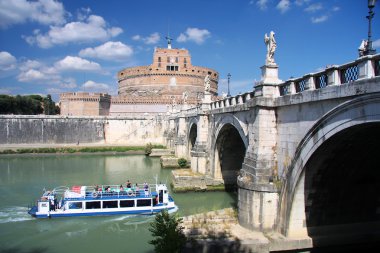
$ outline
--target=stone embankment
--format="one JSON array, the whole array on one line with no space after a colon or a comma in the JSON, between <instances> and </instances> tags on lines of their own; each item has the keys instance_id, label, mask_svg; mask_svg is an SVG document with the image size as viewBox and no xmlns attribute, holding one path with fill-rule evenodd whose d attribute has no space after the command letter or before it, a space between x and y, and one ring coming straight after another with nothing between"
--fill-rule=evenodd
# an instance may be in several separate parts
<instances>
[{"instance_id":1,"label":"stone embankment","mask_svg":"<svg viewBox=\"0 0 380 253\"><path fill-rule=\"evenodd\" d=\"M312 243L310 238L297 239L287 238L278 233L265 233L249 230L239 225L237 218L237 211L231 208L183 217L183 222L184 232L189 240L184 251L189 253L198 252L249 252L266 253L276 251L303 249L312 247Z\"/></svg>"},{"instance_id":2,"label":"stone embankment","mask_svg":"<svg viewBox=\"0 0 380 253\"><path fill-rule=\"evenodd\" d=\"M172 171L172 183L173 191L176 192L199 191L212 191L225 190L223 182L219 181L220 180L215 180L205 175L198 173L194 172L190 169L179 169Z\"/></svg>"}]
</instances>

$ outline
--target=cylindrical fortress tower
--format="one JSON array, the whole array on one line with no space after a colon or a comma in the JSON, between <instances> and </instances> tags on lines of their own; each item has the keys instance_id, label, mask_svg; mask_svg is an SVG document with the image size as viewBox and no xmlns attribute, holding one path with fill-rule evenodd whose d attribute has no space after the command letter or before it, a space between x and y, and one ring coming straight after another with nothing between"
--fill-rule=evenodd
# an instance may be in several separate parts
<instances>
[{"instance_id":1,"label":"cylindrical fortress tower","mask_svg":"<svg viewBox=\"0 0 380 253\"><path fill-rule=\"evenodd\" d=\"M128 68L122 70L118 72L118 101L124 101L129 104L132 101L139 101L139 103L161 103L164 101L170 101L180 105L184 101L183 97L185 92L187 97L185 101L189 104L197 104L203 97L205 89L204 84L204 79L208 74L210 78L210 92L213 96L217 96L218 82L219 75L217 71L209 68L193 66L191 62L191 57L187 49L156 48L153 57L153 63L148 66L143 66Z\"/></svg>"}]
</instances>

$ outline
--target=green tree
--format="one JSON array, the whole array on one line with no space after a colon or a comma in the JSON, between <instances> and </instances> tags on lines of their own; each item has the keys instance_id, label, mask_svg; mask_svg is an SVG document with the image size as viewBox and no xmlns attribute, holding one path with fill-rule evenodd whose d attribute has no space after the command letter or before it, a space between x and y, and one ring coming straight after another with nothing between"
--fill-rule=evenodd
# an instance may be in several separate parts
<instances>
[{"instance_id":1,"label":"green tree","mask_svg":"<svg viewBox=\"0 0 380 253\"><path fill-rule=\"evenodd\" d=\"M153 147L154 146L150 143L148 143L147 145L146 143L145 150L145 155L147 155L147 156L151 154Z\"/></svg>"},{"instance_id":2,"label":"green tree","mask_svg":"<svg viewBox=\"0 0 380 253\"><path fill-rule=\"evenodd\" d=\"M180 168L185 168L187 165L187 160L184 158L179 158L178 160L178 164Z\"/></svg>"},{"instance_id":3,"label":"green tree","mask_svg":"<svg viewBox=\"0 0 380 253\"><path fill-rule=\"evenodd\" d=\"M55 115L57 110L56 111L56 107L54 101L53 102L50 94L48 94L43 100L43 104L44 114L47 115Z\"/></svg>"},{"instance_id":4,"label":"green tree","mask_svg":"<svg viewBox=\"0 0 380 253\"><path fill-rule=\"evenodd\" d=\"M154 239L149 242L150 244L154 245L155 251L157 253L169 252L172 253L180 252L181 248L184 244L186 242L186 238L183 232L183 228L181 225L182 219L174 215L170 215L167 210L163 210L155 216L155 221L150 224L149 230L154 238Z\"/></svg>"},{"instance_id":5,"label":"green tree","mask_svg":"<svg viewBox=\"0 0 380 253\"><path fill-rule=\"evenodd\" d=\"M13 97L6 95L0 94L0 114L7 114L14 113L15 104L14 106L14 104L15 102Z\"/></svg>"},{"instance_id":6,"label":"green tree","mask_svg":"<svg viewBox=\"0 0 380 253\"><path fill-rule=\"evenodd\" d=\"M23 96L19 95L15 96L11 96L2 94L0 94L0 114L10 114L33 115L40 114L46 112L45 114L49 114L51 115L55 114L59 114L59 109L52 100L50 95L44 98L39 95L31 95Z\"/></svg>"}]
</instances>

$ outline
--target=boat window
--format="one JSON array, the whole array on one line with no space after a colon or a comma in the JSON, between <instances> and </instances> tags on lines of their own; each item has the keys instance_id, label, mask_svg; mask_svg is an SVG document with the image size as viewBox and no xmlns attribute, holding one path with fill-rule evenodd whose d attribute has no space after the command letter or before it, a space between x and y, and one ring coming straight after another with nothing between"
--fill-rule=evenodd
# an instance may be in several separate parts
<instances>
[{"instance_id":1,"label":"boat window","mask_svg":"<svg viewBox=\"0 0 380 253\"><path fill-rule=\"evenodd\" d=\"M103 208L118 208L118 201L103 201Z\"/></svg>"},{"instance_id":2,"label":"boat window","mask_svg":"<svg viewBox=\"0 0 380 253\"><path fill-rule=\"evenodd\" d=\"M134 200L121 200L120 203L120 207L134 207Z\"/></svg>"},{"instance_id":3,"label":"boat window","mask_svg":"<svg viewBox=\"0 0 380 253\"><path fill-rule=\"evenodd\" d=\"M137 205L138 207L143 206L151 206L151 199L138 199L137 201Z\"/></svg>"},{"instance_id":4,"label":"boat window","mask_svg":"<svg viewBox=\"0 0 380 253\"><path fill-rule=\"evenodd\" d=\"M68 205L69 205L69 209L82 209L82 202L69 202Z\"/></svg>"},{"instance_id":5,"label":"boat window","mask_svg":"<svg viewBox=\"0 0 380 253\"><path fill-rule=\"evenodd\" d=\"M100 201L95 201L93 202L85 202L86 208L87 209L99 209L101 208Z\"/></svg>"}]
</instances>

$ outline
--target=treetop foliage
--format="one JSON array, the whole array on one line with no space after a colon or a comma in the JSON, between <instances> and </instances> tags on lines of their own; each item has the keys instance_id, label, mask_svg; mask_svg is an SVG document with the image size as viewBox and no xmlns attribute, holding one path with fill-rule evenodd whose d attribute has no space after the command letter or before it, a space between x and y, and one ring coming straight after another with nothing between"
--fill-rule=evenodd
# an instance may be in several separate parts
<instances>
[{"instance_id":1,"label":"treetop foliage","mask_svg":"<svg viewBox=\"0 0 380 253\"><path fill-rule=\"evenodd\" d=\"M170 215L167 210L163 210L155 216L155 221L150 224L149 230L152 234L155 239L151 240L149 243L155 246L155 252L159 253L168 252L174 253L179 252L186 241L186 238L183 232L183 228L180 224L182 223L182 219L174 215Z\"/></svg>"},{"instance_id":2,"label":"treetop foliage","mask_svg":"<svg viewBox=\"0 0 380 253\"><path fill-rule=\"evenodd\" d=\"M13 96L2 94L0 94L0 114L7 114L30 115L36 115L41 114L52 115L59 114L59 109L52 100L51 95L47 95L45 98L39 95L32 95L20 96L22 95Z\"/></svg>"}]
</instances>

